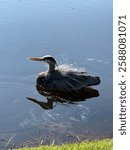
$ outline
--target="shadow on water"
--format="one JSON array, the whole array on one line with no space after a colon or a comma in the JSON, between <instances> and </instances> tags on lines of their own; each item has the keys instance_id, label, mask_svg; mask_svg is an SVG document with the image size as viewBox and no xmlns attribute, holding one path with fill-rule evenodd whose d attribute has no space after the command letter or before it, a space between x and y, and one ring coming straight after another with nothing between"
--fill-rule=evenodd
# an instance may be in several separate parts
<instances>
[{"instance_id":1,"label":"shadow on water","mask_svg":"<svg viewBox=\"0 0 130 150\"><path fill-rule=\"evenodd\" d=\"M62 91L64 92L53 91L49 92L44 91L43 87L39 85L36 85L36 88L38 92L39 93L43 96L45 96L47 100L47 102L43 102L30 97L27 97L27 99L37 104L42 107L42 108L46 110L51 109L53 109L56 105L52 104L55 102L58 102L62 104L67 103L71 104L75 104L77 102L84 101L91 98L96 97L100 96L99 95L99 94L98 90L88 87L85 87L81 89L76 91L66 92Z\"/></svg>"}]
</instances>

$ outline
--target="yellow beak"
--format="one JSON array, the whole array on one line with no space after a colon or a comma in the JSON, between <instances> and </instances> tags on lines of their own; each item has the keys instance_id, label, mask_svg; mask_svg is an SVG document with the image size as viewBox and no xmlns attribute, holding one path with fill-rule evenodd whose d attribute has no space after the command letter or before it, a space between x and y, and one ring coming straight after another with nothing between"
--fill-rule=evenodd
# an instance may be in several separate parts
<instances>
[{"instance_id":1,"label":"yellow beak","mask_svg":"<svg viewBox=\"0 0 130 150\"><path fill-rule=\"evenodd\" d=\"M30 58L30 57L26 59L36 61L41 61L44 60L40 57L35 58L35 57Z\"/></svg>"}]
</instances>

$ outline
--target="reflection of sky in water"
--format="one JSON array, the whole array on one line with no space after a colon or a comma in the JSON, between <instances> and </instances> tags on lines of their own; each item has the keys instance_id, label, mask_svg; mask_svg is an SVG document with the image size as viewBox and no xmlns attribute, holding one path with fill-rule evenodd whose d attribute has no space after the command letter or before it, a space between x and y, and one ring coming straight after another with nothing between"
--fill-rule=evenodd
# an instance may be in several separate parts
<instances>
[{"instance_id":1,"label":"reflection of sky in water","mask_svg":"<svg viewBox=\"0 0 130 150\"><path fill-rule=\"evenodd\" d=\"M102 0L85 1L85 0L80 1L66 0L61 1L59 0L54 1L50 0L41 1L41 0L36 1L28 0L29 1L21 0L18 1L13 0L9 1L1 1L0 5L0 48L0 116L1 120L0 127L1 136L9 131L19 131L34 126L48 127L45 129L56 129L52 127L59 125L62 130L72 130L83 132L81 129L94 131L97 132L103 131L112 134L112 1L106 2ZM68 104L64 105L56 104L53 110L45 111L36 105L26 100L27 96L35 97L40 100L47 101L44 97L40 96L35 89L35 77L40 71L45 70L47 66L40 63L29 61L25 59L30 56L40 56L50 54L55 57L59 64L64 63L70 63L76 66L86 68L89 74L100 76L102 81L100 85L95 88L100 91L100 96L77 104L71 105Z\"/></svg>"}]
</instances>

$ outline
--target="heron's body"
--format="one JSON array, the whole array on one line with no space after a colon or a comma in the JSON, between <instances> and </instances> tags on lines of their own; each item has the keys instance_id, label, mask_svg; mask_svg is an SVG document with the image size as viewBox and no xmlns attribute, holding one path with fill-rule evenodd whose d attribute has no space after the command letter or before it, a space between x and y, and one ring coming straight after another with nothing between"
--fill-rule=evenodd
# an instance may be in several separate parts
<instances>
[{"instance_id":1,"label":"heron's body","mask_svg":"<svg viewBox=\"0 0 130 150\"><path fill-rule=\"evenodd\" d=\"M85 70L83 69L75 68L70 65L64 64L65 65L60 65L56 67L56 62L54 58L50 56L43 56L45 57L35 58L30 58L31 60L44 61L48 63L49 65L49 69L45 72L40 73L37 78L37 84L38 86L42 86L45 91L62 91L67 92L79 90L86 86L90 86L99 84L100 83L100 79L99 77L95 77L89 76Z\"/></svg>"}]
</instances>

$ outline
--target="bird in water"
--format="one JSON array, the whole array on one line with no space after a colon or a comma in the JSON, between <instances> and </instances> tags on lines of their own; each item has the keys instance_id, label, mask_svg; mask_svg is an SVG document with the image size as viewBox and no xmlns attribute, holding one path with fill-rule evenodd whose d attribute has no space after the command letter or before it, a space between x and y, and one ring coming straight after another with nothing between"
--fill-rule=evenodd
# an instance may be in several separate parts
<instances>
[{"instance_id":1,"label":"bird in water","mask_svg":"<svg viewBox=\"0 0 130 150\"><path fill-rule=\"evenodd\" d=\"M71 65L66 64L58 65L57 64L56 60L51 56L50 55L46 55L46 56L34 58L27 58L34 61L39 61L48 63L49 67L47 71L39 73L38 77L37 78L37 85L43 88L41 89L47 92L53 91L64 92L70 92L79 90L87 86L91 86L100 84L100 78L98 77L93 77L87 74L87 73L84 69L76 68L75 68Z\"/></svg>"}]
</instances>

